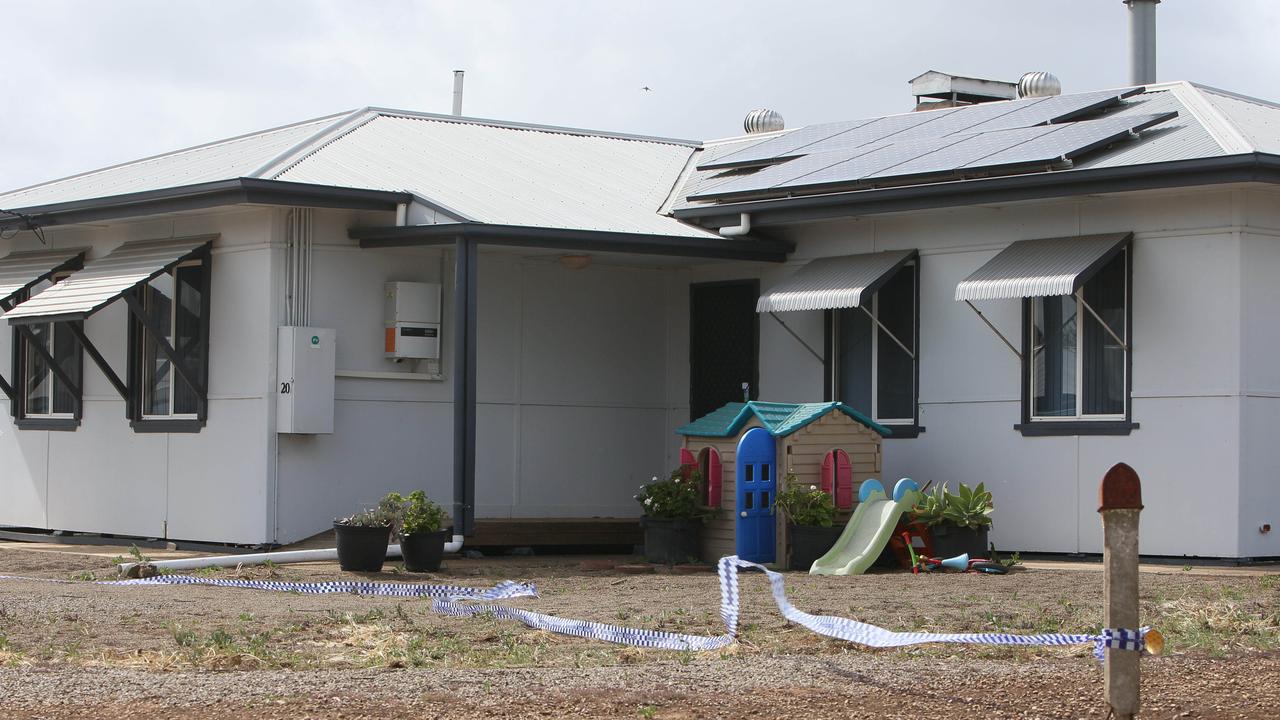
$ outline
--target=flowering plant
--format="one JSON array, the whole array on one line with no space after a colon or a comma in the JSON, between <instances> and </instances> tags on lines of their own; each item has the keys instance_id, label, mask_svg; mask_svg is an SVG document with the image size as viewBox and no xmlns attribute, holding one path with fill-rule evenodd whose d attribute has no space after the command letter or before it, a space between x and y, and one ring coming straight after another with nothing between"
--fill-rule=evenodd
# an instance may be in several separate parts
<instances>
[{"instance_id":1,"label":"flowering plant","mask_svg":"<svg viewBox=\"0 0 1280 720\"><path fill-rule=\"evenodd\" d=\"M405 499L398 493L392 492L384 496L375 508L368 508L349 516L334 521L341 525L356 527L366 527L389 528L393 535L398 536L404 519L404 509Z\"/></svg>"},{"instance_id":2,"label":"flowering plant","mask_svg":"<svg viewBox=\"0 0 1280 720\"><path fill-rule=\"evenodd\" d=\"M784 488L777 496L774 508L781 507L792 523L802 526L832 527L837 510L830 495L815 485L806 485L799 482L794 472L789 470L784 477Z\"/></svg>"},{"instance_id":3,"label":"flowering plant","mask_svg":"<svg viewBox=\"0 0 1280 720\"><path fill-rule=\"evenodd\" d=\"M701 473L695 469L678 468L665 480L661 480L655 475L650 483L640 487L640 493L633 497L641 503L645 515L650 518L665 520L704 518L707 514L705 509L700 506L700 488L702 480Z\"/></svg>"}]
</instances>

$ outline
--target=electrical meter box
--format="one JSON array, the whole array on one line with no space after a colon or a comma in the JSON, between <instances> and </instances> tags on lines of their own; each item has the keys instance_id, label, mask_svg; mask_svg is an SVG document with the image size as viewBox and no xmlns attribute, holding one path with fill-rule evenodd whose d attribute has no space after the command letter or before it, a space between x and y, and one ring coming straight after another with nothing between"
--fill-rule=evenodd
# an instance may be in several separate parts
<instances>
[{"instance_id":1,"label":"electrical meter box","mask_svg":"<svg viewBox=\"0 0 1280 720\"><path fill-rule=\"evenodd\" d=\"M440 355L441 303L441 287L438 283L388 282L385 286L384 354L389 359L438 359Z\"/></svg>"},{"instance_id":2,"label":"electrical meter box","mask_svg":"<svg viewBox=\"0 0 1280 720\"><path fill-rule=\"evenodd\" d=\"M290 326L278 328L278 353L277 358L278 380L276 389L277 405L277 431L281 433L304 434L332 434L334 425L336 354L336 331L332 329Z\"/></svg>"}]
</instances>

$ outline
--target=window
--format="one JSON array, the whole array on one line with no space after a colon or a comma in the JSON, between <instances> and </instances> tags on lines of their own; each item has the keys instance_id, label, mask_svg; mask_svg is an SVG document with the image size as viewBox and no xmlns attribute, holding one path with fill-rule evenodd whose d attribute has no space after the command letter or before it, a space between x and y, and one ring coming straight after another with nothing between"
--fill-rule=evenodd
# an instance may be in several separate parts
<instances>
[{"instance_id":1,"label":"window","mask_svg":"<svg viewBox=\"0 0 1280 720\"><path fill-rule=\"evenodd\" d=\"M1127 247L1109 260L1073 295L1028 298L1024 303L1027 350L1024 354L1026 385L1023 432L1027 432L1027 425L1090 421L1128 424L1130 413L1129 403L1130 369L1129 357L1130 289L1129 251Z\"/></svg>"},{"instance_id":2,"label":"window","mask_svg":"<svg viewBox=\"0 0 1280 720\"><path fill-rule=\"evenodd\" d=\"M130 362L134 425L138 430L197 431L207 415L204 390L207 386L209 284L207 258L184 262L153 279L139 289L136 296L142 317L131 318Z\"/></svg>"},{"instance_id":3,"label":"window","mask_svg":"<svg viewBox=\"0 0 1280 720\"><path fill-rule=\"evenodd\" d=\"M828 352L828 396L850 406L884 425L895 426L893 437L914 437L918 430L918 367L916 362L918 337L918 262L911 262L898 269L871 297L865 307L839 309L830 312Z\"/></svg>"},{"instance_id":4,"label":"window","mask_svg":"<svg viewBox=\"0 0 1280 720\"><path fill-rule=\"evenodd\" d=\"M17 380L17 401L14 408L18 426L30 429L73 429L78 426L81 413L82 359L81 345L67 322L25 325L14 329L14 376ZM18 297L21 302L66 277L70 273L60 273Z\"/></svg>"}]
</instances>

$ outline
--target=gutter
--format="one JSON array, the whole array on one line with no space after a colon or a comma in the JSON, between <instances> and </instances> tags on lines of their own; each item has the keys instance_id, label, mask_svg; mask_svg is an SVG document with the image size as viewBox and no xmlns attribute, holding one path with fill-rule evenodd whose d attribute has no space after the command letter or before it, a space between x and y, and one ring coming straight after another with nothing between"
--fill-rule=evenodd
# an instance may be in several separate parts
<instances>
[{"instance_id":1,"label":"gutter","mask_svg":"<svg viewBox=\"0 0 1280 720\"><path fill-rule=\"evenodd\" d=\"M673 211L676 218L711 226L732 224L744 213L751 213L755 226L778 225L814 219L855 216L1081 195L1247 182L1280 184L1280 155L1252 153L1118 167L1095 168L855 191L683 208Z\"/></svg>"},{"instance_id":2,"label":"gutter","mask_svg":"<svg viewBox=\"0 0 1280 720\"><path fill-rule=\"evenodd\" d=\"M758 237L725 238L709 235L702 237L489 224L476 222L463 222L397 227L359 227L348 230L349 237L359 241L362 248L370 249L427 245L451 245L461 238L494 245L548 248L568 250L746 260L769 262L784 262L788 253L794 250L794 244L788 241Z\"/></svg>"},{"instance_id":3,"label":"gutter","mask_svg":"<svg viewBox=\"0 0 1280 720\"><path fill-rule=\"evenodd\" d=\"M227 180L53 204L15 208L6 208L22 213L26 218L0 218L0 229L29 229L28 225L45 227L175 212L239 204L253 204L369 210L395 211L398 204L412 202L412 196L406 193L249 178L237 178Z\"/></svg>"}]
</instances>

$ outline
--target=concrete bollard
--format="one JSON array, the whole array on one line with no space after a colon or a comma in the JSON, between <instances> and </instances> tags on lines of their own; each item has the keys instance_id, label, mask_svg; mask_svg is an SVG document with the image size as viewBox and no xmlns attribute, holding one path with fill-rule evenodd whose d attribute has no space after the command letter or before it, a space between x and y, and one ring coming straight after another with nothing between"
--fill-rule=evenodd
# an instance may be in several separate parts
<instances>
[{"instance_id":1,"label":"concrete bollard","mask_svg":"<svg viewBox=\"0 0 1280 720\"><path fill-rule=\"evenodd\" d=\"M1135 471L1128 464L1118 463L1106 473L1100 486L1099 512L1102 517L1104 536L1104 626L1108 628L1136 630L1139 626L1139 516L1142 509L1140 481ZM1129 720L1137 714L1140 706L1140 652L1107 647L1105 651L1105 699L1117 720Z\"/></svg>"}]
</instances>

